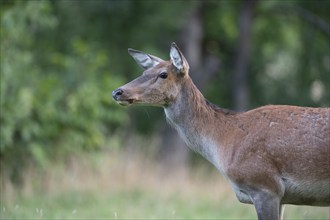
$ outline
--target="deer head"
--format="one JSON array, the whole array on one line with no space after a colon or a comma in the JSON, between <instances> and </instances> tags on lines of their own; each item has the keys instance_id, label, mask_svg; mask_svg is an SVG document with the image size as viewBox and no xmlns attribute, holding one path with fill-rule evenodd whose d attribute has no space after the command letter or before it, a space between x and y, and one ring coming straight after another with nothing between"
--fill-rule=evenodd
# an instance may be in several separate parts
<instances>
[{"instance_id":1,"label":"deer head","mask_svg":"<svg viewBox=\"0 0 330 220\"><path fill-rule=\"evenodd\" d=\"M132 49L128 49L128 52L144 70L143 74L137 78L115 90L112 93L114 100L121 105L140 104L165 107L171 105L179 93L183 81L188 78L189 66L185 58L175 43L172 43L170 51L170 61L165 61L155 56L151 55Z\"/></svg>"}]
</instances>

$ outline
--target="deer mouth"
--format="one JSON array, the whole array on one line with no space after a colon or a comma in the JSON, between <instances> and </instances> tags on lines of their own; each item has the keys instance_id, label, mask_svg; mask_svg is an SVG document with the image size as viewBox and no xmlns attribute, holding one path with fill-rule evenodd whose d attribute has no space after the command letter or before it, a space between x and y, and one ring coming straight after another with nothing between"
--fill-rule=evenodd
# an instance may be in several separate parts
<instances>
[{"instance_id":1,"label":"deer mouth","mask_svg":"<svg viewBox=\"0 0 330 220\"><path fill-rule=\"evenodd\" d=\"M116 100L118 104L122 105L123 106L128 106L132 104L137 100L133 99L126 99L124 100Z\"/></svg>"}]
</instances>

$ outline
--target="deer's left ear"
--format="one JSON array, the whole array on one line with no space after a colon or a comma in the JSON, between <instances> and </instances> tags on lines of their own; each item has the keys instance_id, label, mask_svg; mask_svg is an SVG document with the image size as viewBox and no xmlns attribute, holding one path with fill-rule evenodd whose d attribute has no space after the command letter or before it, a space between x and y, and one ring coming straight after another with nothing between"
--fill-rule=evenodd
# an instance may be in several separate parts
<instances>
[{"instance_id":1,"label":"deer's left ear","mask_svg":"<svg viewBox=\"0 0 330 220\"><path fill-rule=\"evenodd\" d=\"M171 46L170 55L171 60L173 65L178 71L180 73L188 73L189 69L189 65L185 58L175 43L173 42Z\"/></svg>"}]
</instances>

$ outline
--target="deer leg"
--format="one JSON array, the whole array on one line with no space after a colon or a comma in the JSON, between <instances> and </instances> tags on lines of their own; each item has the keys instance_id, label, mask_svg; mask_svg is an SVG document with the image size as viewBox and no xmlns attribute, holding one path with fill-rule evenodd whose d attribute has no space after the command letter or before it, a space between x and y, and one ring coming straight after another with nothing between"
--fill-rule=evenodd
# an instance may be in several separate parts
<instances>
[{"instance_id":1,"label":"deer leg","mask_svg":"<svg viewBox=\"0 0 330 220\"><path fill-rule=\"evenodd\" d=\"M285 205L280 205L279 210L279 219L282 220L283 220L284 206Z\"/></svg>"},{"instance_id":2,"label":"deer leg","mask_svg":"<svg viewBox=\"0 0 330 220\"><path fill-rule=\"evenodd\" d=\"M254 193L251 196L254 205L258 216L258 220L279 220L280 218L280 214L281 210L280 205L280 199L276 196L268 192L263 191L259 191L259 192Z\"/></svg>"}]
</instances>

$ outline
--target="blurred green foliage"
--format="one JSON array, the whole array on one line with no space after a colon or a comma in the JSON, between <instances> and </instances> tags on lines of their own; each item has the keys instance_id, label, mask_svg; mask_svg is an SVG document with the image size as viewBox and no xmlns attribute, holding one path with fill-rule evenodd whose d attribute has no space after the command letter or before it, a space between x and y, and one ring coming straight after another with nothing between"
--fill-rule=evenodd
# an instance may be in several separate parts
<instances>
[{"instance_id":1,"label":"blurred green foliage","mask_svg":"<svg viewBox=\"0 0 330 220\"><path fill-rule=\"evenodd\" d=\"M50 159L65 157L70 153L101 148L105 146L118 126L128 122L127 114L111 100L111 91L123 82L123 78L110 72L111 69L108 64L109 55L107 51L99 45L86 42L77 36L62 44L68 47L68 51L60 50L54 37L58 30L60 21L54 14L52 6L49 1L18 1L1 11L1 111L0 119L1 123L0 149L2 166L15 181L27 162L37 163L40 167L45 167Z\"/></svg>"},{"instance_id":2,"label":"blurred green foliage","mask_svg":"<svg viewBox=\"0 0 330 220\"><path fill-rule=\"evenodd\" d=\"M248 78L250 97L250 108L268 104L281 104L307 106L329 106L330 102L330 44L329 40L330 34L330 1L288 0L267 0L265 1L257 1L253 15L251 35L251 51L249 55ZM232 76L235 70L238 43L238 20L243 1L206 1L203 17L204 27L204 40L205 48L216 54L222 61L221 70L214 80L209 83L206 96L212 101L230 109L233 105L231 97L231 89L233 85Z\"/></svg>"},{"instance_id":3,"label":"blurred green foliage","mask_svg":"<svg viewBox=\"0 0 330 220\"><path fill-rule=\"evenodd\" d=\"M170 42L181 42L180 33L185 26L190 12L200 1L130 1L68 1L64 0L26 1L2 1L0 7L1 25L0 30L1 49L0 96L0 147L1 167L13 179L17 179L27 162L33 162L44 168L52 158L64 158L72 153L103 148L130 125L133 132L148 133L157 129L159 119L163 120L161 109L149 108L135 108L132 112L112 102L111 91L143 72L127 54L127 48L132 47L167 59ZM268 0L258 1L253 17L251 49L249 71L249 86L251 97L250 108L267 104L289 104L313 106L329 106L330 92L330 50L329 45L330 1L293 0L287 1ZM221 61L221 69L209 83L205 93L207 98L223 107L229 108L233 106L231 88L238 41L238 18L241 11L243 0L214 1L202 1L201 24L203 29L202 50L216 55Z\"/></svg>"}]
</instances>

